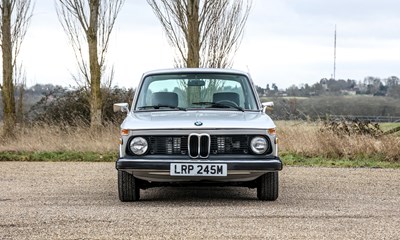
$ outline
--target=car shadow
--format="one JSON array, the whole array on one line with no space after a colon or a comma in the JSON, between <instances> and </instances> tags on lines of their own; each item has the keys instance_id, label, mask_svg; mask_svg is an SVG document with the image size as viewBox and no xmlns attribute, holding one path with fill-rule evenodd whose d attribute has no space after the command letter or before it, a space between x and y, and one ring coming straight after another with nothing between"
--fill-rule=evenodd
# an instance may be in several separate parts
<instances>
[{"instance_id":1,"label":"car shadow","mask_svg":"<svg viewBox=\"0 0 400 240\"><path fill-rule=\"evenodd\" d=\"M171 205L177 206L182 205L189 206L193 204L198 207L207 206L221 206L228 205L243 204L243 201L250 202L260 202L257 198L255 189L251 189L239 187L161 187L159 188L153 188L145 190L141 190L141 197L139 203L141 202L147 204L151 202L153 207L155 205L159 206Z\"/></svg>"}]
</instances>

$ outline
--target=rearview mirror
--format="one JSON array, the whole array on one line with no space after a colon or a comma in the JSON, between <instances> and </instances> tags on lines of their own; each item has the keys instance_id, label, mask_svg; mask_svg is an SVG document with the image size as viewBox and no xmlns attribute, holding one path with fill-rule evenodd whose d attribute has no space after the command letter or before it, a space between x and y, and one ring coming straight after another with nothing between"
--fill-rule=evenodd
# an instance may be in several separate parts
<instances>
[{"instance_id":1,"label":"rearview mirror","mask_svg":"<svg viewBox=\"0 0 400 240\"><path fill-rule=\"evenodd\" d=\"M272 102L263 102L262 104L263 108L263 112L269 111L272 112L274 105L274 103Z\"/></svg>"},{"instance_id":2,"label":"rearview mirror","mask_svg":"<svg viewBox=\"0 0 400 240\"><path fill-rule=\"evenodd\" d=\"M113 111L116 112L129 112L129 104L127 103L116 103L114 104L113 105Z\"/></svg>"},{"instance_id":3,"label":"rearview mirror","mask_svg":"<svg viewBox=\"0 0 400 240\"><path fill-rule=\"evenodd\" d=\"M194 79L190 80L189 79L188 86L198 86L202 87L200 86L205 86L205 81L201 80Z\"/></svg>"}]
</instances>

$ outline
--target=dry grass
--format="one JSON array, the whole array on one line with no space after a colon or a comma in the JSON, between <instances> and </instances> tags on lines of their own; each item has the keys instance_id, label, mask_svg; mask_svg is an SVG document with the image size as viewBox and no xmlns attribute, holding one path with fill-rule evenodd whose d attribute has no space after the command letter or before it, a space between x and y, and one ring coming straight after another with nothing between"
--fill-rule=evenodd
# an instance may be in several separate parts
<instances>
[{"instance_id":1,"label":"dry grass","mask_svg":"<svg viewBox=\"0 0 400 240\"><path fill-rule=\"evenodd\" d=\"M277 123L279 140L280 153L287 154L295 154L307 157L340 158L357 159L365 157L394 162L400 162L400 137L397 135L391 135L378 138L364 135L340 136L331 132L320 132L321 125L317 123L278 121ZM100 131L92 131L88 128L80 127L63 127L52 125L47 125L43 126L35 126L27 128L20 128L16 139L8 140L0 138L0 151L16 151L39 152L66 151L106 153L118 151L118 147L119 133L118 126L112 125L104 126Z\"/></svg>"},{"instance_id":2,"label":"dry grass","mask_svg":"<svg viewBox=\"0 0 400 240\"><path fill-rule=\"evenodd\" d=\"M67 151L90 152L98 152L102 153L114 151L117 152L119 145L119 131L117 126L113 125L108 125L97 131L93 131L85 127L71 127L51 125L45 125L41 126L35 126L19 128L16 139L9 140L0 137L0 151L26 151L30 152L55 151Z\"/></svg>"},{"instance_id":3,"label":"dry grass","mask_svg":"<svg viewBox=\"0 0 400 240\"><path fill-rule=\"evenodd\" d=\"M351 135L339 135L329 131L322 132L321 129L322 124L317 123L297 122L287 122L281 121L277 123L280 145L280 151L284 153L290 153L302 155L308 157L315 157L317 156L329 158L344 158L353 159L363 157L378 157L382 160L389 161L400 161L400 137L395 135L389 135L376 138L368 135L359 135L355 134Z\"/></svg>"}]
</instances>

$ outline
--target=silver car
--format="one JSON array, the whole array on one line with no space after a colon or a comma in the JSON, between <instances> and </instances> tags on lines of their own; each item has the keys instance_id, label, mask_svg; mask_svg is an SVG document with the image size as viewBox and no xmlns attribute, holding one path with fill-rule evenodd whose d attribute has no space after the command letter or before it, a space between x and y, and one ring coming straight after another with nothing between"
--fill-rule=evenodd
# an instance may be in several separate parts
<instances>
[{"instance_id":1,"label":"silver car","mask_svg":"<svg viewBox=\"0 0 400 240\"><path fill-rule=\"evenodd\" d=\"M128 112L121 126L120 154L117 161L119 197L121 201L137 201L140 197L140 191L151 187L200 185L213 186L243 186L257 189L257 199L273 201L278 198L278 171L282 169L282 163L278 155L278 150L275 124L265 111L274 105L270 102L261 104L249 74L240 71L221 69L172 69L152 71L144 74L138 87L130 111L128 103L114 103L114 111Z\"/></svg>"}]
</instances>

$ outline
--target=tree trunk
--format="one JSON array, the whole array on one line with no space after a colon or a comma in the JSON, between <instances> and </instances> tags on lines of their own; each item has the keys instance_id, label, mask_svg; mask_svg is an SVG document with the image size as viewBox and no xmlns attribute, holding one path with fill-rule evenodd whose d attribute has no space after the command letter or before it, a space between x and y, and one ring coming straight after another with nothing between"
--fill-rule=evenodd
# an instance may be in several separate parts
<instances>
[{"instance_id":1,"label":"tree trunk","mask_svg":"<svg viewBox=\"0 0 400 240\"><path fill-rule=\"evenodd\" d=\"M2 10L2 49L3 71L3 76L2 97L4 108L4 119L3 132L4 136L10 137L14 136L14 130L16 123L15 101L14 94L13 74L12 57L11 27L11 2L8 0L2 0L3 7Z\"/></svg>"},{"instance_id":2,"label":"tree trunk","mask_svg":"<svg viewBox=\"0 0 400 240\"><path fill-rule=\"evenodd\" d=\"M198 68L200 64L200 42L199 19L199 0L188 0L187 13L188 25L188 29L187 38L186 36L188 50L187 63L187 67L190 68Z\"/></svg>"},{"instance_id":3,"label":"tree trunk","mask_svg":"<svg viewBox=\"0 0 400 240\"><path fill-rule=\"evenodd\" d=\"M200 42L199 38L200 34L199 29L199 0L188 0L187 11L186 15L188 20L188 29L186 37L188 51L187 56L187 66L185 67L192 68L198 68L200 65ZM198 102L201 100L200 95L201 87L197 86L192 86L187 88L188 94L188 103Z\"/></svg>"},{"instance_id":4,"label":"tree trunk","mask_svg":"<svg viewBox=\"0 0 400 240\"><path fill-rule=\"evenodd\" d=\"M18 100L16 103L16 123L23 124L24 122L24 100L25 86L22 82L20 85L16 87L18 90Z\"/></svg>"},{"instance_id":5,"label":"tree trunk","mask_svg":"<svg viewBox=\"0 0 400 240\"><path fill-rule=\"evenodd\" d=\"M90 109L91 113L91 127L94 128L100 127L102 124L102 104L100 87L101 85L101 71L98 56L98 44L97 33L100 2L99 0L90 0L90 24L88 28L87 37L88 44L89 50L89 57L91 85Z\"/></svg>"}]
</instances>

